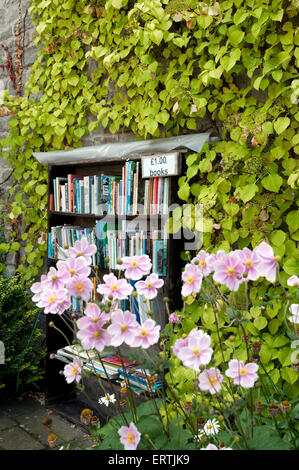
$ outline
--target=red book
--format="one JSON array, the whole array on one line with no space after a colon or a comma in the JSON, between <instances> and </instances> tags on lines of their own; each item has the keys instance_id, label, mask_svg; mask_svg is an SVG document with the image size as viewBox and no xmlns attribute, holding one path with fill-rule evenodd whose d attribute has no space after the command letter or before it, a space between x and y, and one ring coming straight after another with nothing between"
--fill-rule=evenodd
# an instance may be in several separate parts
<instances>
[{"instance_id":1,"label":"red book","mask_svg":"<svg viewBox=\"0 0 299 470\"><path fill-rule=\"evenodd\" d=\"M82 175L72 174L68 174L70 175L67 175L68 180L69 206L69 210L70 212L74 212L74 182L73 184L74 179L81 179L81 180L85 177Z\"/></svg>"},{"instance_id":2,"label":"red book","mask_svg":"<svg viewBox=\"0 0 299 470\"><path fill-rule=\"evenodd\" d=\"M122 367L123 364L125 367L132 366L135 364L132 360L122 358L122 359L117 355L113 355L111 356L103 357L101 358L103 362L103 363L107 363L112 366L116 366L117 368Z\"/></svg>"},{"instance_id":3,"label":"red book","mask_svg":"<svg viewBox=\"0 0 299 470\"><path fill-rule=\"evenodd\" d=\"M49 209L50 211L54 211L54 194L50 194L49 197Z\"/></svg>"},{"instance_id":4,"label":"red book","mask_svg":"<svg viewBox=\"0 0 299 470\"><path fill-rule=\"evenodd\" d=\"M153 197L154 211L153 213L156 214L158 213L157 209L158 199L158 179L157 176L154 180Z\"/></svg>"}]
</instances>

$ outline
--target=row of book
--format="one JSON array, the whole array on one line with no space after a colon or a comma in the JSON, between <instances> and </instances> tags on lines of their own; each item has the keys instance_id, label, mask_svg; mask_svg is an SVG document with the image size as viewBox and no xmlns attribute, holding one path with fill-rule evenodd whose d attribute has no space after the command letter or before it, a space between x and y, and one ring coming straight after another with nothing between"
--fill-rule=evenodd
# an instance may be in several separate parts
<instances>
[{"instance_id":1,"label":"row of book","mask_svg":"<svg viewBox=\"0 0 299 470\"><path fill-rule=\"evenodd\" d=\"M95 230L92 228L82 228L81 226L62 225L51 227L51 230L48 234L48 257L52 259L57 259L65 260L67 257L67 251L65 247L71 247L75 246L76 241L81 240L82 236L86 238L89 244L96 244ZM92 264L96 266L97 260L96 255L92 255Z\"/></svg>"},{"instance_id":2,"label":"row of book","mask_svg":"<svg viewBox=\"0 0 299 470\"><path fill-rule=\"evenodd\" d=\"M98 247L96 254L92 256L92 264L106 269L119 269L118 260L125 256L139 256L143 254L148 254L151 259L154 272L162 276L166 276L167 248L167 233L160 230L155 230L149 231L136 228L130 221L123 220L119 230L116 223L103 220L98 220L95 227L82 229L82 227L67 225L51 227L51 232L48 233L48 257L52 259L66 259L67 255L65 246L74 246L76 241L85 236L90 244L94 244Z\"/></svg>"},{"instance_id":3,"label":"row of book","mask_svg":"<svg viewBox=\"0 0 299 470\"><path fill-rule=\"evenodd\" d=\"M121 221L121 229L117 228L114 222L109 222L99 219L96 223L96 240L98 248L98 266L113 269L117 269L118 265L118 260L125 256L139 256L143 254L148 254L152 261L153 271L159 275L166 276L167 241L166 237L167 233L160 230L147 231L137 227L129 221L125 220ZM109 263L105 263L105 258L109 258Z\"/></svg>"},{"instance_id":4,"label":"row of book","mask_svg":"<svg viewBox=\"0 0 299 470\"><path fill-rule=\"evenodd\" d=\"M163 214L167 214L168 208L168 178L156 177L149 180L140 180L139 162L128 161L122 168L122 176L110 176L102 174L98 175L90 175L86 176L77 174L69 174L65 177L60 176L53 179L53 192L50 196L50 210L65 212L90 214L99 215L134 215L141 214L146 215Z\"/></svg>"},{"instance_id":5,"label":"row of book","mask_svg":"<svg viewBox=\"0 0 299 470\"><path fill-rule=\"evenodd\" d=\"M94 350L85 351L80 345L70 345L60 349L55 354L55 358L70 364L75 357L79 358L83 363L83 369L88 371L102 378L114 380L115 379L122 379L117 381L119 382L124 380L130 384L130 388L138 394L145 392L151 394L156 392L163 387L163 381L159 376L150 374L148 370L141 369L136 363L129 359L123 358L116 354L113 350L108 351L107 348L100 354Z\"/></svg>"}]
</instances>

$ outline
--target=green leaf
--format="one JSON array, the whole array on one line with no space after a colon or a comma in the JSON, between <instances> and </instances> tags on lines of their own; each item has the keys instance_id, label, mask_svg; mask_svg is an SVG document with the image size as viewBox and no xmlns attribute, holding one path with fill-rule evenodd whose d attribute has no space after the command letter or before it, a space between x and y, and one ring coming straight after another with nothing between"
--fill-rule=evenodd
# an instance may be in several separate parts
<instances>
[{"instance_id":1,"label":"green leaf","mask_svg":"<svg viewBox=\"0 0 299 470\"><path fill-rule=\"evenodd\" d=\"M292 231L294 231L298 230L299 226L299 211L297 210L293 210L295 211L291 211L287 214L286 221Z\"/></svg>"},{"instance_id":2,"label":"green leaf","mask_svg":"<svg viewBox=\"0 0 299 470\"><path fill-rule=\"evenodd\" d=\"M246 203L253 198L258 191L259 190L257 185L253 183L254 184L249 184L245 186L238 188L238 191L237 189L236 194L239 194L240 197L243 202Z\"/></svg>"},{"instance_id":3,"label":"green leaf","mask_svg":"<svg viewBox=\"0 0 299 470\"><path fill-rule=\"evenodd\" d=\"M157 29L153 31L149 34L150 38L155 44L159 46L163 38L163 31Z\"/></svg>"},{"instance_id":4,"label":"green leaf","mask_svg":"<svg viewBox=\"0 0 299 470\"><path fill-rule=\"evenodd\" d=\"M178 195L180 198L181 199L185 201L188 201L190 193L190 187L188 183L186 182L181 186L180 187L178 191Z\"/></svg>"},{"instance_id":5,"label":"green leaf","mask_svg":"<svg viewBox=\"0 0 299 470\"><path fill-rule=\"evenodd\" d=\"M274 128L277 133L277 134L281 134L290 124L290 119L287 117L279 117L274 123Z\"/></svg>"},{"instance_id":6,"label":"green leaf","mask_svg":"<svg viewBox=\"0 0 299 470\"><path fill-rule=\"evenodd\" d=\"M294 258L290 258L286 260L287 261L283 264L283 268L286 273L290 275L298 275L299 269L299 260L298 260Z\"/></svg>"},{"instance_id":7,"label":"green leaf","mask_svg":"<svg viewBox=\"0 0 299 470\"><path fill-rule=\"evenodd\" d=\"M269 174L269 175L262 179L261 182L262 186L267 190L273 192L278 192L283 182L283 180L281 176L277 174Z\"/></svg>"},{"instance_id":8,"label":"green leaf","mask_svg":"<svg viewBox=\"0 0 299 470\"><path fill-rule=\"evenodd\" d=\"M48 189L47 185L43 184L44 185L38 185L36 188L36 193L40 195L41 196L42 196L46 193Z\"/></svg>"},{"instance_id":9,"label":"green leaf","mask_svg":"<svg viewBox=\"0 0 299 470\"><path fill-rule=\"evenodd\" d=\"M255 426L253 430L253 439L250 439L248 443L249 447L254 450L285 450L290 449L290 445L287 441L283 440L276 430L276 429L267 425L260 426Z\"/></svg>"},{"instance_id":10,"label":"green leaf","mask_svg":"<svg viewBox=\"0 0 299 470\"><path fill-rule=\"evenodd\" d=\"M292 367L286 367L282 369L281 370L281 375L283 379L287 382L292 385L293 384L297 381L298 377L298 373L295 372Z\"/></svg>"},{"instance_id":11,"label":"green leaf","mask_svg":"<svg viewBox=\"0 0 299 470\"><path fill-rule=\"evenodd\" d=\"M260 316L256 318L255 319L253 323L255 327L259 330L261 330L267 326L267 321L265 317Z\"/></svg>"},{"instance_id":12,"label":"green leaf","mask_svg":"<svg viewBox=\"0 0 299 470\"><path fill-rule=\"evenodd\" d=\"M278 247L282 245L285 241L286 237L286 233L281 230L277 230L277 231L272 232L270 236L271 243Z\"/></svg>"}]
</instances>

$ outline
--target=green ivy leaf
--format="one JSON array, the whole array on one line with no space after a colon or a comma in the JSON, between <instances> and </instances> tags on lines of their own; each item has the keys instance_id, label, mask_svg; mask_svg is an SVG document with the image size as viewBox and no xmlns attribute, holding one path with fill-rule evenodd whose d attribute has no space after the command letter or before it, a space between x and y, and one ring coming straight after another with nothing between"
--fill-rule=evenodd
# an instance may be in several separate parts
<instances>
[{"instance_id":1,"label":"green ivy leaf","mask_svg":"<svg viewBox=\"0 0 299 470\"><path fill-rule=\"evenodd\" d=\"M290 124L290 119L287 117L279 117L274 123L274 128L277 133L277 134L281 134Z\"/></svg>"},{"instance_id":2,"label":"green ivy leaf","mask_svg":"<svg viewBox=\"0 0 299 470\"><path fill-rule=\"evenodd\" d=\"M261 183L263 187L269 191L274 192L278 192L280 188L283 183L283 180L281 176L277 174L270 174L261 180Z\"/></svg>"}]
</instances>

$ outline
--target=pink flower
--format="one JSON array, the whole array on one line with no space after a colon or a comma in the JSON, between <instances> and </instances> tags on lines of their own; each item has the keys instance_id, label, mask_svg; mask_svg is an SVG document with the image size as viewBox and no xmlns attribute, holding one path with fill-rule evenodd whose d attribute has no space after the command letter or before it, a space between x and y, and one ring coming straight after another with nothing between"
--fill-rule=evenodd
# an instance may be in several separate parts
<instances>
[{"instance_id":1,"label":"pink flower","mask_svg":"<svg viewBox=\"0 0 299 470\"><path fill-rule=\"evenodd\" d=\"M64 288L67 277L66 273L61 271L57 271L54 267L50 267L49 271L46 277L42 282L42 286L46 289L57 290Z\"/></svg>"},{"instance_id":2,"label":"pink flower","mask_svg":"<svg viewBox=\"0 0 299 470\"><path fill-rule=\"evenodd\" d=\"M152 264L148 255L140 255L142 256L122 257L122 263L121 267L125 270L125 278L135 280L140 280L144 275L148 275L151 270Z\"/></svg>"},{"instance_id":3,"label":"pink flower","mask_svg":"<svg viewBox=\"0 0 299 470\"><path fill-rule=\"evenodd\" d=\"M187 264L183 273L182 274L182 279L184 283L182 287L182 296L185 297L189 296L193 293L197 293L200 291L202 282L202 274L199 269L196 265L188 264Z\"/></svg>"},{"instance_id":4,"label":"pink flower","mask_svg":"<svg viewBox=\"0 0 299 470\"><path fill-rule=\"evenodd\" d=\"M37 306L44 309L44 314L51 313L61 313L60 311L61 307L60 304L68 300L69 296L67 290L63 288L64 289L57 290L51 291L53 290L46 290L42 293L40 301L37 304Z\"/></svg>"},{"instance_id":5,"label":"pink flower","mask_svg":"<svg viewBox=\"0 0 299 470\"><path fill-rule=\"evenodd\" d=\"M84 328L78 331L77 336L79 338L84 349L91 349L95 348L95 349L100 352L106 347L104 346L110 345L110 341L111 339L109 334L106 330L102 328L103 321L99 321L96 323L92 323L88 326L85 325Z\"/></svg>"},{"instance_id":6,"label":"pink flower","mask_svg":"<svg viewBox=\"0 0 299 470\"><path fill-rule=\"evenodd\" d=\"M189 338L194 337L200 336L203 332L202 330L198 330L195 328L190 331L190 333L185 338L181 338L177 339L172 347L173 351L173 354L177 357L180 351L183 347L187 347Z\"/></svg>"},{"instance_id":7,"label":"pink flower","mask_svg":"<svg viewBox=\"0 0 299 470\"><path fill-rule=\"evenodd\" d=\"M101 327L110 319L110 315L105 313L101 312L100 308L95 304L93 303L88 303L84 311L84 316L77 320L77 325L79 329L83 329L88 327L93 324L96 324Z\"/></svg>"},{"instance_id":8,"label":"pink flower","mask_svg":"<svg viewBox=\"0 0 299 470\"><path fill-rule=\"evenodd\" d=\"M162 287L164 285L164 281L158 277L159 276L155 273L151 273L145 280L146 281L138 281L135 285L138 294L144 295L144 297L148 299L152 299L156 297L157 295L157 289Z\"/></svg>"},{"instance_id":9,"label":"pink flower","mask_svg":"<svg viewBox=\"0 0 299 470\"><path fill-rule=\"evenodd\" d=\"M57 309L57 313L61 315L62 314L71 307L71 299L68 295L68 297L63 299L62 301L58 303Z\"/></svg>"},{"instance_id":10,"label":"pink flower","mask_svg":"<svg viewBox=\"0 0 299 470\"><path fill-rule=\"evenodd\" d=\"M292 315L289 318L290 321L295 324L299 323L299 304L292 304L289 309Z\"/></svg>"},{"instance_id":11,"label":"pink flower","mask_svg":"<svg viewBox=\"0 0 299 470\"><path fill-rule=\"evenodd\" d=\"M209 262L210 255L203 250L202 250L192 259L191 264L196 264L204 276L206 276L210 274L212 270L212 266Z\"/></svg>"},{"instance_id":12,"label":"pink flower","mask_svg":"<svg viewBox=\"0 0 299 470\"><path fill-rule=\"evenodd\" d=\"M97 288L97 292L98 292L106 297L111 296L113 297L113 300L120 300L125 299L132 293L133 287L124 279L119 279L113 274L106 275L102 276L105 284L100 284Z\"/></svg>"},{"instance_id":13,"label":"pink flower","mask_svg":"<svg viewBox=\"0 0 299 470\"><path fill-rule=\"evenodd\" d=\"M72 363L69 364L64 367L63 374L66 378L66 382L69 384L75 381L79 383L81 379L81 371L82 363L79 359L75 357Z\"/></svg>"},{"instance_id":14,"label":"pink flower","mask_svg":"<svg viewBox=\"0 0 299 470\"><path fill-rule=\"evenodd\" d=\"M244 281L243 274L245 268L238 254L232 252L225 255L215 262L214 267L215 271L213 277L214 281L225 285L232 291L237 291L241 283Z\"/></svg>"},{"instance_id":15,"label":"pink flower","mask_svg":"<svg viewBox=\"0 0 299 470\"><path fill-rule=\"evenodd\" d=\"M120 442L124 445L124 449L127 450L136 450L137 447L139 443L141 434L136 427L132 421L128 427L124 426L123 426L119 429L118 433L120 436Z\"/></svg>"},{"instance_id":16,"label":"pink flower","mask_svg":"<svg viewBox=\"0 0 299 470\"><path fill-rule=\"evenodd\" d=\"M90 265L92 261L91 256L92 256L96 253L97 249L95 245L91 244L89 245L88 241L87 241L86 237L82 237L81 240L77 240L74 247L70 247L67 252L69 258L75 258L83 256L85 259L87 264Z\"/></svg>"},{"instance_id":17,"label":"pink flower","mask_svg":"<svg viewBox=\"0 0 299 470\"><path fill-rule=\"evenodd\" d=\"M159 338L160 329L161 327L156 325L156 323L151 319L147 319L142 325L137 327L134 338L131 344L132 347L141 347L145 349L158 342Z\"/></svg>"},{"instance_id":18,"label":"pink flower","mask_svg":"<svg viewBox=\"0 0 299 470\"><path fill-rule=\"evenodd\" d=\"M287 281L287 285L290 286L294 286L299 287L299 277L295 275L291 276Z\"/></svg>"},{"instance_id":19,"label":"pink flower","mask_svg":"<svg viewBox=\"0 0 299 470\"><path fill-rule=\"evenodd\" d=\"M226 372L226 375L234 379L234 385L240 385L245 388L252 388L258 377L256 373L259 367L256 363L252 363L244 364L244 362L234 359L229 362L229 368Z\"/></svg>"},{"instance_id":20,"label":"pink flower","mask_svg":"<svg viewBox=\"0 0 299 470\"><path fill-rule=\"evenodd\" d=\"M210 362L213 351L213 349L209 347L211 343L211 339L209 335L199 330L197 334L194 334L188 337L187 345L185 347L181 344L177 350L177 357L181 360L184 365L198 371L201 365L205 365Z\"/></svg>"},{"instance_id":21,"label":"pink flower","mask_svg":"<svg viewBox=\"0 0 299 470\"><path fill-rule=\"evenodd\" d=\"M247 278L248 280L252 280L254 281L258 279L259 275L258 267L260 262L260 260L258 256L255 251L252 251L247 248L242 249L244 250L237 250L237 251L244 266L245 272L248 276Z\"/></svg>"},{"instance_id":22,"label":"pink flower","mask_svg":"<svg viewBox=\"0 0 299 470\"><path fill-rule=\"evenodd\" d=\"M222 447L219 448L219 449L213 444L207 444L209 445L205 448L201 448L200 450L233 450L232 448Z\"/></svg>"},{"instance_id":23,"label":"pink flower","mask_svg":"<svg viewBox=\"0 0 299 470\"><path fill-rule=\"evenodd\" d=\"M112 336L111 343L112 346L118 346L124 342L131 346L139 325L136 320L136 316L128 311L124 312L120 310L116 310L116 311L112 313L111 318L112 322L107 331Z\"/></svg>"},{"instance_id":24,"label":"pink flower","mask_svg":"<svg viewBox=\"0 0 299 470\"><path fill-rule=\"evenodd\" d=\"M33 284L30 289L35 295L31 298L34 302L38 302L41 298L44 288L43 287L43 281L48 278L47 277L46 275L42 275L41 277L41 281Z\"/></svg>"},{"instance_id":25,"label":"pink flower","mask_svg":"<svg viewBox=\"0 0 299 470\"><path fill-rule=\"evenodd\" d=\"M205 391L209 391L212 395L219 391L221 389L221 385L223 381L223 377L218 368L211 368L203 371L203 372L199 374L198 379L198 386L200 390Z\"/></svg>"},{"instance_id":26,"label":"pink flower","mask_svg":"<svg viewBox=\"0 0 299 470\"><path fill-rule=\"evenodd\" d=\"M90 297L93 287L93 285L90 279L85 277L78 277L76 276L69 281L67 285L67 288L71 296L81 297L83 301L87 301L91 298Z\"/></svg>"},{"instance_id":27,"label":"pink flower","mask_svg":"<svg viewBox=\"0 0 299 470\"><path fill-rule=\"evenodd\" d=\"M176 313L171 313L169 316L169 322L172 323L178 323L179 321L179 319Z\"/></svg>"},{"instance_id":28,"label":"pink flower","mask_svg":"<svg viewBox=\"0 0 299 470\"><path fill-rule=\"evenodd\" d=\"M264 276L268 281L273 283L276 279L276 273L277 261L273 251L272 247L265 242L261 242L257 247L255 247L254 251L260 260L260 263L258 267L259 272L260 276Z\"/></svg>"},{"instance_id":29,"label":"pink flower","mask_svg":"<svg viewBox=\"0 0 299 470\"><path fill-rule=\"evenodd\" d=\"M209 267L211 270L212 271L214 270L214 266L215 262L220 260L226 256L226 252L223 250L217 250L219 251L215 254L210 254L209 258L208 259L208 263Z\"/></svg>"},{"instance_id":30,"label":"pink flower","mask_svg":"<svg viewBox=\"0 0 299 470\"><path fill-rule=\"evenodd\" d=\"M66 274L67 280L74 277L88 277L90 273L91 269L90 268L87 264L86 259L83 257L80 257L76 258L69 258L68 260L64 261L58 261L57 264L58 271L63 272Z\"/></svg>"}]
</instances>

